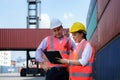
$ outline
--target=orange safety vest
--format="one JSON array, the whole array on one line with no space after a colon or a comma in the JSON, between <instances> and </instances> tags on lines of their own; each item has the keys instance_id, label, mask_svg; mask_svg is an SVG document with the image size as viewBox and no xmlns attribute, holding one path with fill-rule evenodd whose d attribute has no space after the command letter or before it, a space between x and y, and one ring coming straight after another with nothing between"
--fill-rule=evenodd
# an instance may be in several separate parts
<instances>
[{"instance_id":1,"label":"orange safety vest","mask_svg":"<svg viewBox=\"0 0 120 80\"><path fill-rule=\"evenodd\" d=\"M95 52L92 46L92 55L88 62L88 64L84 66L72 65L71 64L69 70L70 68L70 80L92 80L92 65L94 57L94 54ZM81 58L82 54L82 52L83 52L85 47L87 43L90 43L88 41L84 40L83 39L82 43L80 43L76 49L75 49L71 55L73 57L70 57L72 61L73 60L77 60Z\"/></svg>"},{"instance_id":2,"label":"orange safety vest","mask_svg":"<svg viewBox=\"0 0 120 80\"><path fill-rule=\"evenodd\" d=\"M48 39L48 44L47 51L50 51L59 50L62 57L68 59L69 58L69 54L71 47L71 45L70 38L64 36L61 43L59 42L58 38L57 38L53 36L49 36ZM52 67L59 66L66 67L69 65L65 64L53 64L49 62L47 62L48 66Z\"/></svg>"}]
</instances>

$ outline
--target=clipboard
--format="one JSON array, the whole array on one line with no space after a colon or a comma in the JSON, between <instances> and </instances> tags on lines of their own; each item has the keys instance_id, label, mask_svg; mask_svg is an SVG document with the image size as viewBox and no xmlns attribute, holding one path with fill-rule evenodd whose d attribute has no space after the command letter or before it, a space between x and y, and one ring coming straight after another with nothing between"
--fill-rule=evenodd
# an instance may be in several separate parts
<instances>
[{"instance_id":1,"label":"clipboard","mask_svg":"<svg viewBox=\"0 0 120 80\"><path fill-rule=\"evenodd\" d=\"M59 62L57 62L56 56L58 58L62 58L62 57L59 51L44 51L45 56L46 56L51 63L56 64L63 64Z\"/></svg>"}]
</instances>

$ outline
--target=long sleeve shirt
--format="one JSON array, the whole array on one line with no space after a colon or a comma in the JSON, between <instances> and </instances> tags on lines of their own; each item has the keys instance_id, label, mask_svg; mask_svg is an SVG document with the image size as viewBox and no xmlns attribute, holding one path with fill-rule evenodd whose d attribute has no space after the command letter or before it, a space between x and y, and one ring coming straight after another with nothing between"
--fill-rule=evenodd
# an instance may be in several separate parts
<instances>
[{"instance_id":1,"label":"long sleeve shirt","mask_svg":"<svg viewBox=\"0 0 120 80\"><path fill-rule=\"evenodd\" d=\"M44 61L43 56L43 51L47 48L48 44L47 39L48 41L48 37L47 37L43 39L41 43L38 47L36 51L36 55L34 56L36 56L36 60L39 62L43 62ZM76 47L73 41L71 39L72 45L72 49L70 50L72 50ZM63 38L60 38L60 40L58 37L59 42L63 42L62 41Z\"/></svg>"}]
</instances>

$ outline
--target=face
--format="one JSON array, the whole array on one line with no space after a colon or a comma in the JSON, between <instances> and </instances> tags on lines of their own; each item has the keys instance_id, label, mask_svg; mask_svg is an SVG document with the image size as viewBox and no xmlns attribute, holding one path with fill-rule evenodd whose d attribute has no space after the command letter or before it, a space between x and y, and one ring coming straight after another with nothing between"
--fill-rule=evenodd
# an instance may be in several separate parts
<instances>
[{"instance_id":1,"label":"face","mask_svg":"<svg viewBox=\"0 0 120 80\"><path fill-rule=\"evenodd\" d=\"M82 33L74 32L73 31L72 36L73 38L76 43L80 43L80 42L83 38L83 34Z\"/></svg>"},{"instance_id":2,"label":"face","mask_svg":"<svg viewBox=\"0 0 120 80\"><path fill-rule=\"evenodd\" d=\"M57 37L57 38L61 38L63 35L63 28L61 27L56 27L58 28L54 28L53 31L53 35Z\"/></svg>"}]
</instances>

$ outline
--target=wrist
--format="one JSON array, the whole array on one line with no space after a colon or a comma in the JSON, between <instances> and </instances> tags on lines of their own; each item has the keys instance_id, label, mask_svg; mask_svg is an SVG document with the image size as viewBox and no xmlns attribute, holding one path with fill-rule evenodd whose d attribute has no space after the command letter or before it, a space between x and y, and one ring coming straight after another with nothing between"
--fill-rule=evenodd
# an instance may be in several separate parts
<instances>
[{"instance_id":1,"label":"wrist","mask_svg":"<svg viewBox=\"0 0 120 80\"><path fill-rule=\"evenodd\" d=\"M70 64L70 60L69 61L68 59L67 64Z\"/></svg>"}]
</instances>

